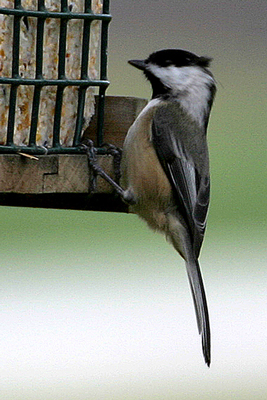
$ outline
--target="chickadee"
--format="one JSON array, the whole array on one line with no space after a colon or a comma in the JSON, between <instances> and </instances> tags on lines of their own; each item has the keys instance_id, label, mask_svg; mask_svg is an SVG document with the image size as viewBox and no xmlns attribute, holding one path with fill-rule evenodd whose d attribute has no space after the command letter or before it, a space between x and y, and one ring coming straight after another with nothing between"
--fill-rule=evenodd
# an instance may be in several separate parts
<instances>
[{"instance_id":1,"label":"chickadee","mask_svg":"<svg viewBox=\"0 0 267 400\"><path fill-rule=\"evenodd\" d=\"M152 86L153 93L151 100L138 116L128 131L123 147L122 168L123 199L131 205L131 209L147 222L152 229L165 233L166 237L185 260L187 272L193 297L199 332L202 337L202 345L205 362L210 366L210 329L207 302L198 259L205 231L210 192L209 161L206 134L210 112L216 90L215 80L208 68L211 60L180 49L167 49L152 53L146 60L129 60L130 64L143 71Z\"/></svg>"}]
</instances>

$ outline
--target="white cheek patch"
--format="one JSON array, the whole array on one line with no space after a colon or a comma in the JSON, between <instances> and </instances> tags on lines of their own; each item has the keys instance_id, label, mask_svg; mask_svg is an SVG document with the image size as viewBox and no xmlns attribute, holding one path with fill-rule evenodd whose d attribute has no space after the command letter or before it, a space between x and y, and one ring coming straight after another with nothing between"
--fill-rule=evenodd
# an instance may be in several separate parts
<instances>
[{"instance_id":1,"label":"white cheek patch","mask_svg":"<svg viewBox=\"0 0 267 400\"><path fill-rule=\"evenodd\" d=\"M179 100L182 106L191 116L195 120L201 125L203 124L205 115L208 107L208 101L210 98L210 92L209 88L213 83L215 85L213 77L208 74L202 69L196 66L180 67L171 66L165 67L160 67L152 64L148 67L152 74L159 78L164 85L170 89L170 92L174 97L179 96Z\"/></svg>"}]
</instances>

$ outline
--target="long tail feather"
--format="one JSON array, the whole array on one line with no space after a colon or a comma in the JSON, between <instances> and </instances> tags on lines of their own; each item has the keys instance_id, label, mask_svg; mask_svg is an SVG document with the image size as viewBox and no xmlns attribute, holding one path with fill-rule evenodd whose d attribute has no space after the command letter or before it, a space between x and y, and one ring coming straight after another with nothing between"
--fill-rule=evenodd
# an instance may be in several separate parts
<instances>
[{"instance_id":1,"label":"long tail feather","mask_svg":"<svg viewBox=\"0 0 267 400\"><path fill-rule=\"evenodd\" d=\"M197 320L199 333L202 338L202 346L204 358L207 365L210 366L211 356L211 350L210 327L208 310L207 303L204 286L198 261L194 260L195 261L186 262L187 273L188 275L194 303Z\"/></svg>"}]
</instances>

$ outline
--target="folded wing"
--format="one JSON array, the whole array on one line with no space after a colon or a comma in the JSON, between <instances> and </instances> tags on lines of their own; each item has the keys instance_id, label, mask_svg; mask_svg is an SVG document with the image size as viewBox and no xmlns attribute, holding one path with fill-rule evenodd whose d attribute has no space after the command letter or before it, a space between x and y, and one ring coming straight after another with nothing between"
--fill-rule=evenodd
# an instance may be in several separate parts
<instances>
[{"instance_id":1,"label":"folded wing","mask_svg":"<svg viewBox=\"0 0 267 400\"><path fill-rule=\"evenodd\" d=\"M165 105L158 108L154 116L152 124L152 139L157 155L164 170L172 186L177 208L184 220L186 224L192 240L194 255L198 258L205 231L207 214L209 203L210 183L208 165L208 154L205 129L193 123L188 118L178 104L169 102Z\"/></svg>"}]
</instances>

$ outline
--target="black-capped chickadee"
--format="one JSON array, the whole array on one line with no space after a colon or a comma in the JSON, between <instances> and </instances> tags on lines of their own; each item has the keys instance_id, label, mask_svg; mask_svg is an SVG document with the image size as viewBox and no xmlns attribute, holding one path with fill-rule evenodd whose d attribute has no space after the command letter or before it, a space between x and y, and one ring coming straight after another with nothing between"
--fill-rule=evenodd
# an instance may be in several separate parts
<instances>
[{"instance_id":1,"label":"black-capped chickadee","mask_svg":"<svg viewBox=\"0 0 267 400\"><path fill-rule=\"evenodd\" d=\"M209 161L206 134L210 112L216 90L215 80L208 68L211 60L180 49L167 49L152 53L146 60L129 60L130 64L143 71L152 86L152 99L142 111L128 131L123 147L122 166L122 186L124 190L122 197L130 204L133 211L146 221L151 228L164 233L185 261L196 312L198 328L202 338L202 345L205 362L210 366L210 329L207 303L198 259L205 231L210 192Z\"/></svg>"}]
</instances>

